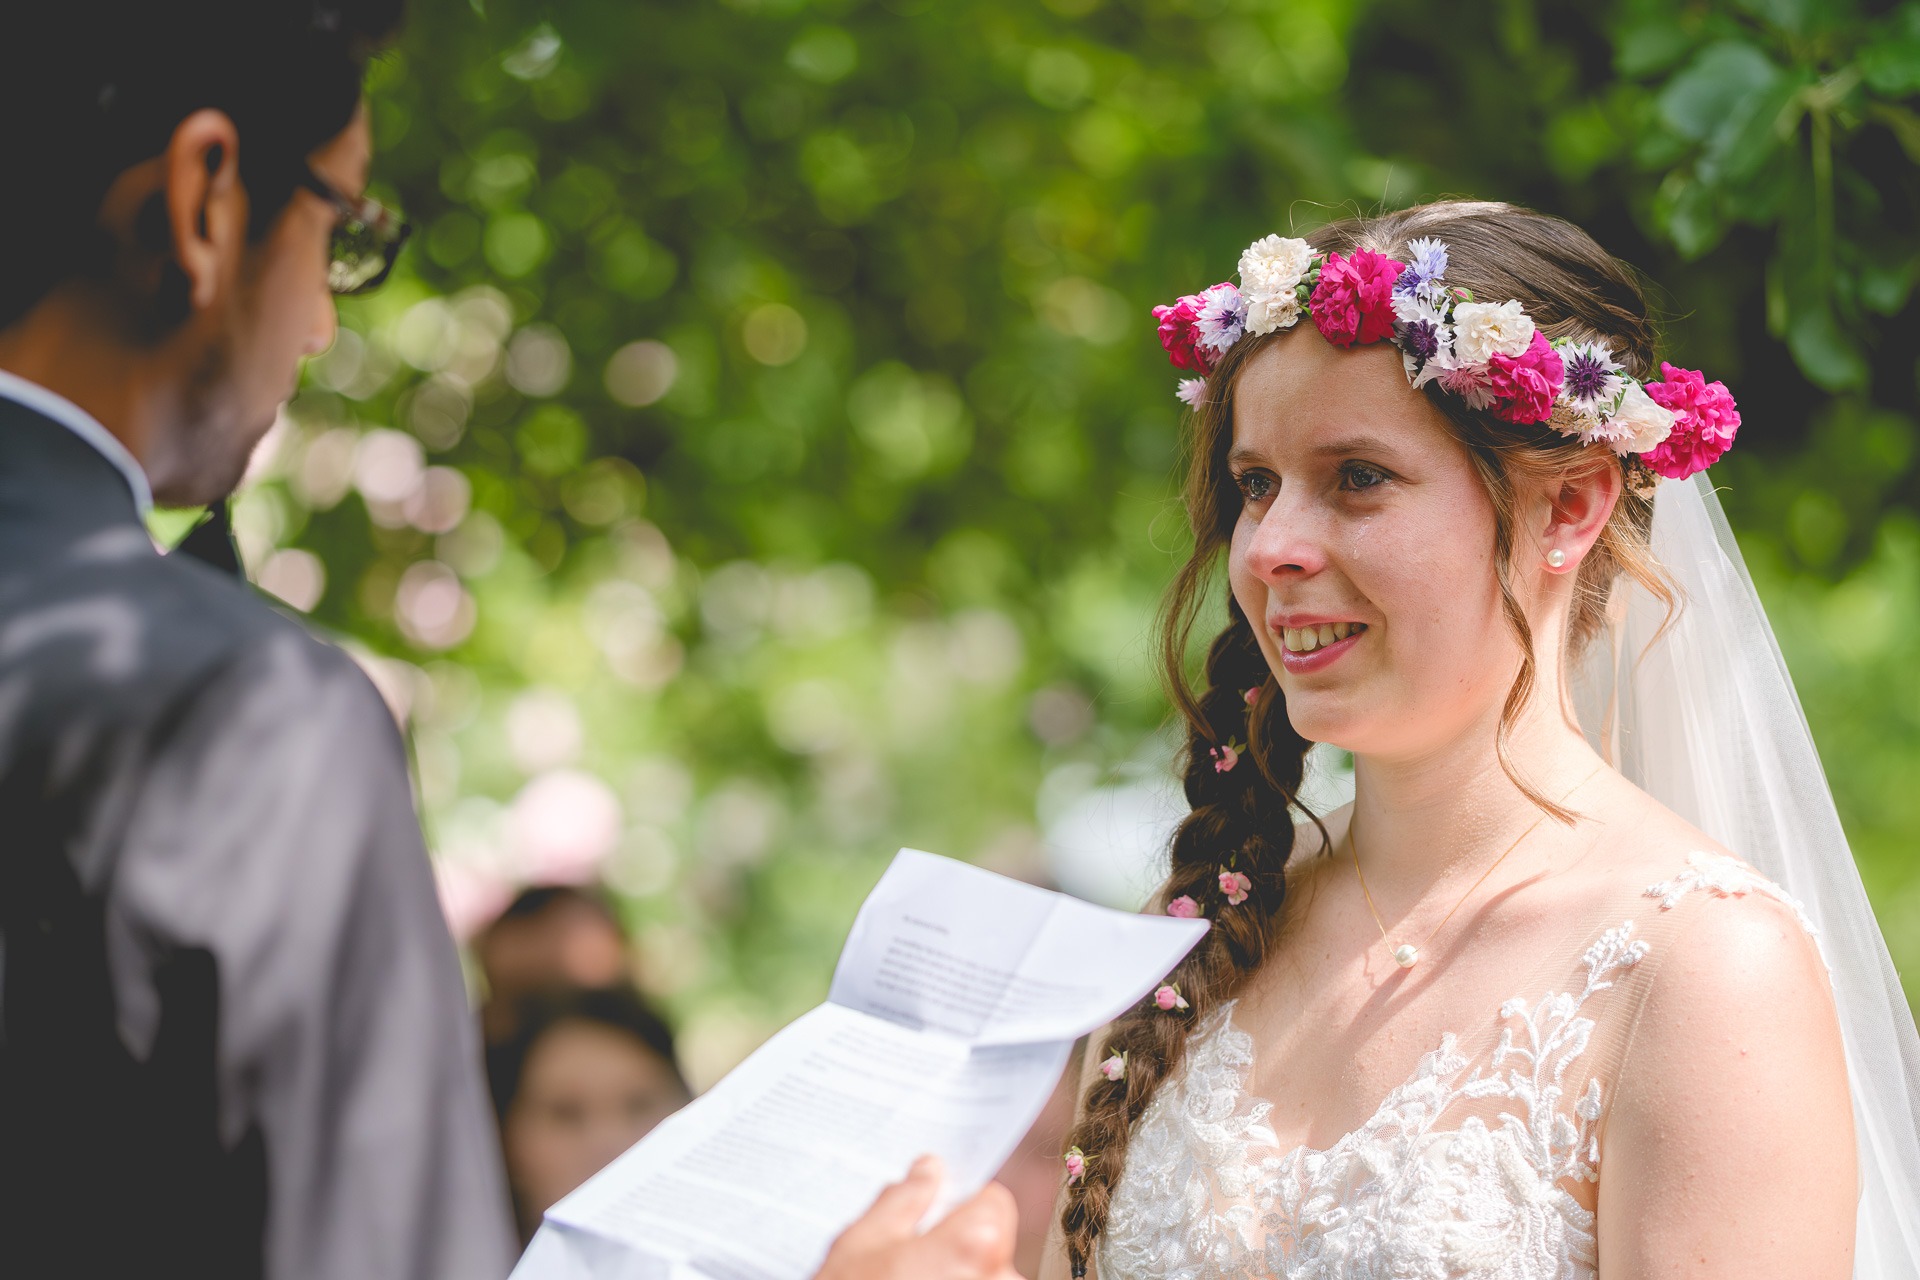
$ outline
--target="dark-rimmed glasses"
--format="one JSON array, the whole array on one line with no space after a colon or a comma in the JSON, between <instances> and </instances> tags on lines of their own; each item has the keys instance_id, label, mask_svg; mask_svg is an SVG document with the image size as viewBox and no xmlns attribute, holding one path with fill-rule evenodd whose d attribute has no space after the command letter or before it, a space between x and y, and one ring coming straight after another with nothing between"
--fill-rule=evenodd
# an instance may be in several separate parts
<instances>
[{"instance_id":1,"label":"dark-rimmed glasses","mask_svg":"<svg viewBox=\"0 0 1920 1280\"><path fill-rule=\"evenodd\" d=\"M328 274L328 286L335 295L350 295L368 292L386 281L412 229L400 214L370 198L352 199L341 193L308 166L302 176L300 186L332 204L337 219L332 233Z\"/></svg>"}]
</instances>

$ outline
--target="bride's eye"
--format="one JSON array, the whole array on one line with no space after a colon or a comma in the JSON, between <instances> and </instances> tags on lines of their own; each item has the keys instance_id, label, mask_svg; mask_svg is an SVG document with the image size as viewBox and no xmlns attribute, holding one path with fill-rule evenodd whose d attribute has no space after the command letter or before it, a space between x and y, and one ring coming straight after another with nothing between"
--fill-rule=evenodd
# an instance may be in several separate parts
<instances>
[{"instance_id":1,"label":"bride's eye","mask_svg":"<svg viewBox=\"0 0 1920 1280\"><path fill-rule=\"evenodd\" d=\"M1351 492L1357 492L1371 489L1391 478L1379 468L1364 462L1353 461L1343 464L1340 470L1341 488Z\"/></svg>"},{"instance_id":2,"label":"bride's eye","mask_svg":"<svg viewBox=\"0 0 1920 1280\"><path fill-rule=\"evenodd\" d=\"M1272 497L1277 487L1272 476L1262 471L1249 471L1234 475L1234 482L1246 502L1253 503L1264 502Z\"/></svg>"}]
</instances>

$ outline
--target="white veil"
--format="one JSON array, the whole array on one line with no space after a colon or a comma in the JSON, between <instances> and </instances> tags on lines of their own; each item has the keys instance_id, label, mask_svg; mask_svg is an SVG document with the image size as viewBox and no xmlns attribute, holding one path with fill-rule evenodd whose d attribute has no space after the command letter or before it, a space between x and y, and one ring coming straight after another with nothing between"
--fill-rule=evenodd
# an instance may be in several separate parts
<instances>
[{"instance_id":1,"label":"white veil","mask_svg":"<svg viewBox=\"0 0 1920 1280\"><path fill-rule=\"evenodd\" d=\"M1666 608L1639 586L1617 594L1610 633L1591 645L1574 680L1577 709L1596 747L1630 779L1782 885L1812 920L1834 984L1845 1045L1859 1146L1861 1186L1854 1275L1859 1280L1920 1277L1920 1037L1859 877L1794 686L1718 500L1702 475L1689 481L1661 483L1657 492L1652 540L1655 556L1680 585L1683 598L1672 624L1661 634Z\"/></svg>"}]
</instances>

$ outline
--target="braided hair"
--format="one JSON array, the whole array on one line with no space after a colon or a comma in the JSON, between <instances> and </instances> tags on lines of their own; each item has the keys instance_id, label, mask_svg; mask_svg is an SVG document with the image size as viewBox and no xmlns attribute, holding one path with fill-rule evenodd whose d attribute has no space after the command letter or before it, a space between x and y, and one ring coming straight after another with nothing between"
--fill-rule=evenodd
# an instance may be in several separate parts
<instances>
[{"instance_id":1,"label":"braided hair","mask_svg":"<svg viewBox=\"0 0 1920 1280\"><path fill-rule=\"evenodd\" d=\"M1189 897L1213 926L1166 979L1185 1003L1167 1011L1149 999L1113 1022L1104 1053L1125 1056L1119 1078L1093 1077L1068 1142L1080 1155L1060 1220L1074 1277L1085 1275L1122 1174L1130 1134L1161 1084L1181 1068L1192 1027L1239 991L1265 960L1280 929L1307 741L1294 730L1253 628L1228 591L1226 625L1209 647L1201 690L1188 684L1186 656L1197 617L1217 588L1219 562L1240 516L1242 499L1229 474L1233 389L1240 370L1278 334L1243 337L1221 357L1189 422L1186 506L1195 544L1168 593L1161 621L1161 664L1172 701L1187 725L1183 786L1191 809L1173 837L1161 905ZM1397 257L1415 236L1442 236L1452 252L1449 276L1484 296L1518 298L1547 336L1605 340L1636 377L1653 366L1654 330L1639 281L1581 230L1560 220L1505 204L1443 202L1379 216L1335 221L1308 238L1320 250L1368 248ZM1532 632L1509 577L1521 486L1614 464L1608 451L1588 449L1544 425L1509 425L1429 386L1428 400L1446 415L1494 504L1501 608L1523 656L1500 719L1499 756L1508 776L1542 811L1564 820L1571 816L1529 784L1506 756L1507 734L1531 698L1536 676ZM1651 498L1628 491L1579 568L1569 642L1577 648L1601 630L1612 583L1625 572L1672 608L1675 595L1650 553Z\"/></svg>"}]
</instances>

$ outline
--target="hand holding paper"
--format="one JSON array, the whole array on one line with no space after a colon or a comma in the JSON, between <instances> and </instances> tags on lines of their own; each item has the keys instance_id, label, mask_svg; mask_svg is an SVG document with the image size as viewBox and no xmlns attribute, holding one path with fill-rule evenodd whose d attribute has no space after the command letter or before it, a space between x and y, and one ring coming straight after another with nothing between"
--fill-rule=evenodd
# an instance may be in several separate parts
<instances>
[{"instance_id":1,"label":"hand holding paper","mask_svg":"<svg viewBox=\"0 0 1920 1280\"><path fill-rule=\"evenodd\" d=\"M925 853L903 849L861 909L836 971L828 1002L786 1027L723 1081L553 1208L514 1280L608 1280L613 1277L707 1277L711 1280L803 1280L815 1272L834 1237L922 1152L941 1156L949 1177L935 1207L941 1213L982 1188L1031 1124L1060 1075L1073 1041L1133 1006L1199 940L1207 922L1115 912Z\"/></svg>"},{"instance_id":2,"label":"hand holding paper","mask_svg":"<svg viewBox=\"0 0 1920 1280\"><path fill-rule=\"evenodd\" d=\"M944 1174L936 1157L918 1159L905 1179L882 1192L871 1208L836 1240L816 1280L1022 1280L1011 1266L1017 1222L1013 1199L1003 1186L990 1185L923 1236L917 1228L939 1191Z\"/></svg>"}]
</instances>

